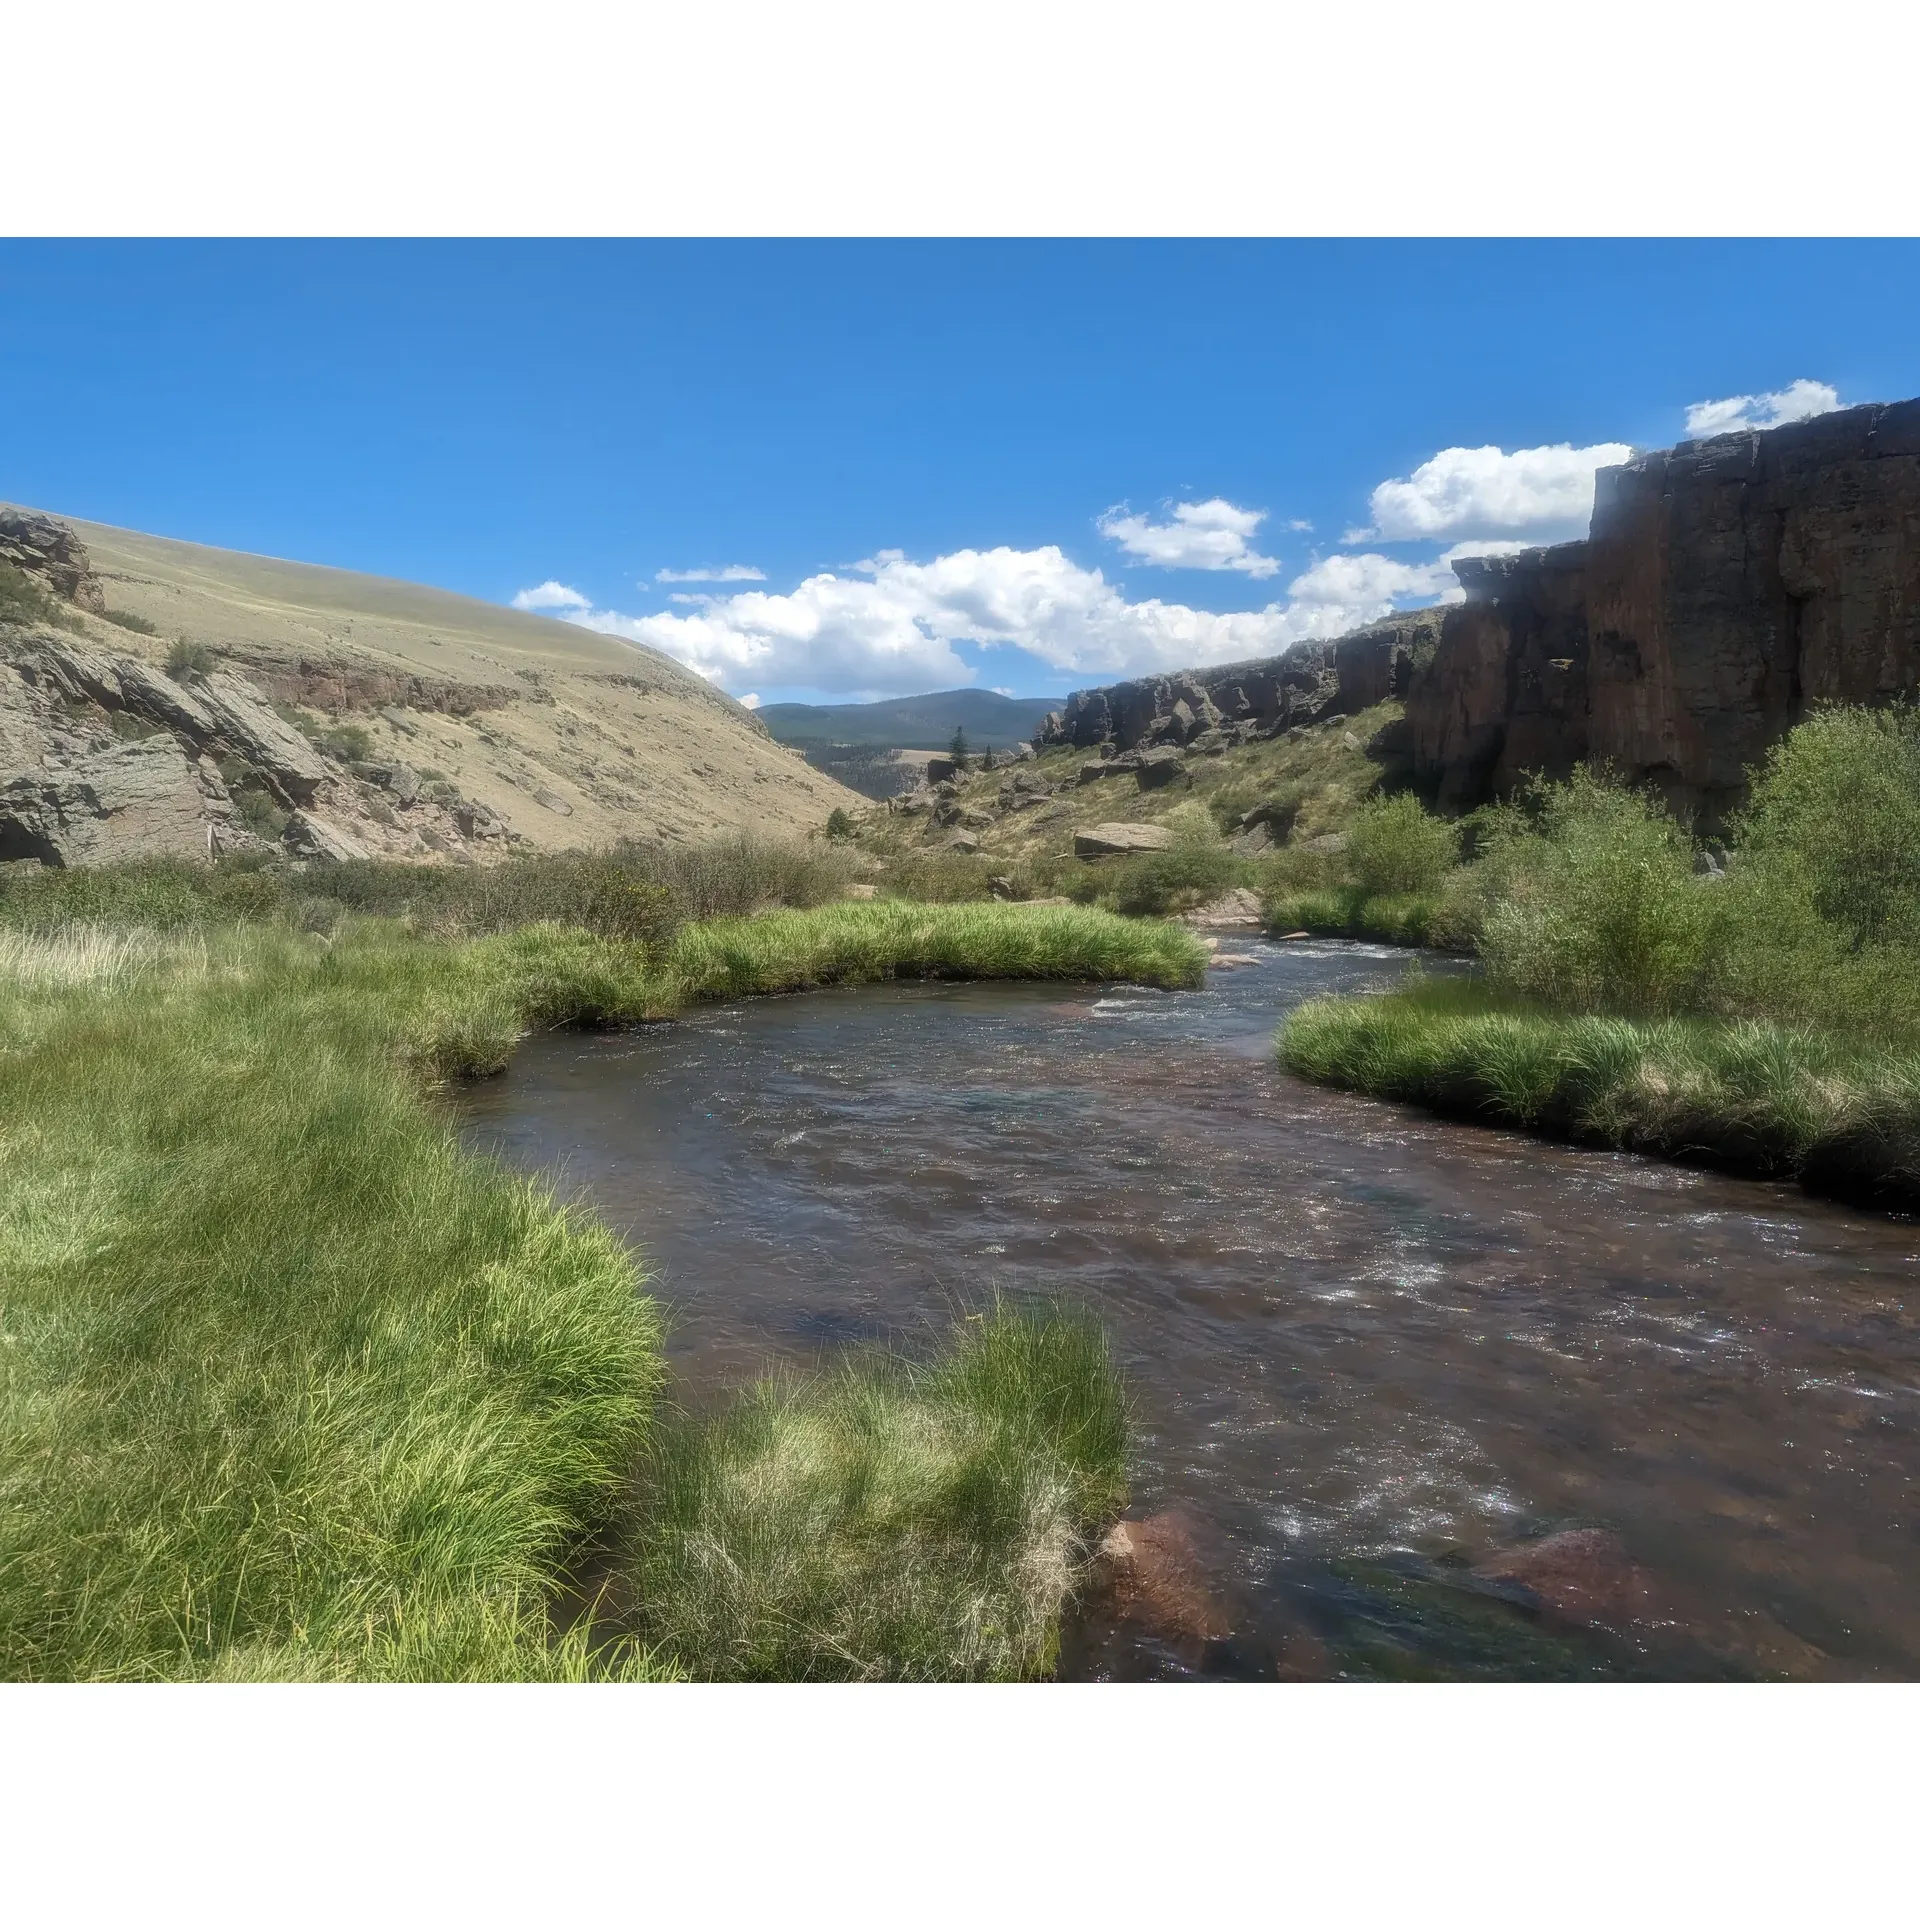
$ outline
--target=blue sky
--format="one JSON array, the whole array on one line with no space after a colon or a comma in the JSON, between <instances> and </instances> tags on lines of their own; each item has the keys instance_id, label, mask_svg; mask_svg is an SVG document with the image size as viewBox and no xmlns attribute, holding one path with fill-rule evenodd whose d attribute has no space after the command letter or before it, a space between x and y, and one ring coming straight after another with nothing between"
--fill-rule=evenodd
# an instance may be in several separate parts
<instances>
[{"instance_id":1,"label":"blue sky","mask_svg":"<svg viewBox=\"0 0 1920 1920\"><path fill-rule=\"evenodd\" d=\"M1580 532L1595 463L1699 428L1920 393L1920 246L1903 242L1169 243L0 243L0 497L177 537L427 581L496 601L532 603L669 649L741 696L848 699L967 683L1047 694L1153 667L1244 656L1443 593L1459 549Z\"/></svg>"}]
</instances>

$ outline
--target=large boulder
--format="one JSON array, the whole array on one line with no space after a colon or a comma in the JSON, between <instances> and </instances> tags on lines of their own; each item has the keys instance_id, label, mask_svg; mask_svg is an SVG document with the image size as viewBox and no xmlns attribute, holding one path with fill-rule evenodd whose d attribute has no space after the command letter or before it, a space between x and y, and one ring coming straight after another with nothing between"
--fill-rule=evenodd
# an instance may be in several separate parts
<instances>
[{"instance_id":1,"label":"large boulder","mask_svg":"<svg viewBox=\"0 0 1920 1920\"><path fill-rule=\"evenodd\" d=\"M219 729L208 709L186 688L144 662L122 658L112 663L123 703L130 710L198 743L208 742Z\"/></svg>"},{"instance_id":2,"label":"large boulder","mask_svg":"<svg viewBox=\"0 0 1920 1920\"><path fill-rule=\"evenodd\" d=\"M351 833L339 824L317 813L296 809L285 831L284 838L297 857L325 864L337 864L367 857L369 850Z\"/></svg>"},{"instance_id":3,"label":"large boulder","mask_svg":"<svg viewBox=\"0 0 1920 1920\"><path fill-rule=\"evenodd\" d=\"M1203 906L1192 910L1182 916L1183 923L1195 928L1212 932L1254 930L1262 926L1262 910L1259 896L1249 888L1235 888Z\"/></svg>"},{"instance_id":4,"label":"large boulder","mask_svg":"<svg viewBox=\"0 0 1920 1920\"><path fill-rule=\"evenodd\" d=\"M1109 822L1078 830L1074 837L1074 853L1079 859L1090 860L1112 855L1165 850L1173 845L1173 835L1170 829L1145 823L1125 823Z\"/></svg>"},{"instance_id":5,"label":"large boulder","mask_svg":"<svg viewBox=\"0 0 1920 1920\"><path fill-rule=\"evenodd\" d=\"M195 690L199 706L208 714L215 732L231 743L238 755L263 774L284 800L303 808L332 777L332 770L312 745L272 711L246 682L230 671L213 672Z\"/></svg>"},{"instance_id":6,"label":"large boulder","mask_svg":"<svg viewBox=\"0 0 1920 1920\"><path fill-rule=\"evenodd\" d=\"M15 769L0 782L0 860L32 859L57 866L92 866L156 855L206 860L214 849L212 834L232 813L224 790L213 774L203 776L172 737L158 734L144 739L100 745L78 744L71 751L50 753L38 769Z\"/></svg>"},{"instance_id":7,"label":"large boulder","mask_svg":"<svg viewBox=\"0 0 1920 1920\"><path fill-rule=\"evenodd\" d=\"M1149 791L1180 783L1190 786L1192 778L1177 747L1149 748L1138 755L1134 768L1139 790Z\"/></svg>"}]
</instances>

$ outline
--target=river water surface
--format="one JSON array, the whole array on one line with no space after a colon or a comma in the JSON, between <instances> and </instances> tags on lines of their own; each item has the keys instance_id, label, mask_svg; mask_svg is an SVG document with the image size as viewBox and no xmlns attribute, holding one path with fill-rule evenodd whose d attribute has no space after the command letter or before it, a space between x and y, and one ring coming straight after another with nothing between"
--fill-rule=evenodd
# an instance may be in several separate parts
<instances>
[{"instance_id":1,"label":"river water surface","mask_svg":"<svg viewBox=\"0 0 1920 1920\"><path fill-rule=\"evenodd\" d=\"M1115 1338L1135 1410L1135 1513L1176 1512L1222 1611L1201 1646L1124 1620L1077 1623L1062 1666L1070 1676L1920 1677L1920 1325L1920 1225L1841 1209L1776 1186L1451 1124L1289 1079L1271 1063L1271 1035L1288 1008L1314 993L1386 988L1409 962L1384 948L1227 940L1248 962L1189 994L1029 985L901 985L748 1001L635 1032L544 1036L466 1103L469 1137L589 1200L639 1250L672 1317L669 1351L681 1389L698 1396L743 1381L775 1358L809 1362L849 1340L922 1348L992 1292L1067 1292L1095 1307ZM1642 1572L1652 1603L1612 1632L1557 1625L1470 1569L1502 1551L1566 1528L1605 1529Z\"/></svg>"}]
</instances>

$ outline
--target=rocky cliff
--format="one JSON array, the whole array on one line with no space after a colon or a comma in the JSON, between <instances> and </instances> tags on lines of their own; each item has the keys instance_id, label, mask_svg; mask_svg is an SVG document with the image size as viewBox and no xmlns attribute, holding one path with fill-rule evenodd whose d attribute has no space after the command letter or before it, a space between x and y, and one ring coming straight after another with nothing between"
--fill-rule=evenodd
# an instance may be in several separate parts
<instances>
[{"instance_id":1,"label":"rocky cliff","mask_svg":"<svg viewBox=\"0 0 1920 1920\"><path fill-rule=\"evenodd\" d=\"M1736 433L1644 455L1599 474L1589 539L1583 543L1456 565L1467 599L1446 613L1436 655L1409 690L1408 713L1416 781L1444 804L1458 809L1506 792L1527 772L1563 773L1578 758L1606 762L1662 791L1672 805L1713 829L1744 796L1749 771L1811 703L1887 701L1920 685L1920 400L1850 409L1770 431Z\"/></svg>"},{"instance_id":2,"label":"rocky cliff","mask_svg":"<svg viewBox=\"0 0 1920 1920\"><path fill-rule=\"evenodd\" d=\"M1880 702L1920 688L1920 400L1855 408L1769 431L1731 434L1645 455L1599 474L1588 540L1454 563L1464 596L1456 605L1378 623L1339 640L1306 642L1272 658L1076 692L1036 735L1036 744L1133 749L1263 737L1395 697L1408 704L1387 756L1441 807L1457 812L1510 792L1528 774L1562 777L1579 761L1608 762L1711 832L1744 797L1750 768L1815 701Z\"/></svg>"},{"instance_id":3,"label":"rocky cliff","mask_svg":"<svg viewBox=\"0 0 1920 1920\"><path fill-rule=\"evenodd\" d=\"M1163 676L1154 676L1072 693L1061 712L1048 715L1034 736L1036 746L1096 747L1112 743L1121 749L1186 745L1206 734L1233 740L1263 738L1339 713L1357 712L1388 698L1404 697L1437 641L1441 610L1429 609L1379 622L1339 639L1302 643L1277 656Z\"/></svg>"},{"instance_id":4,"label":"rocky cliff","mask_svg":"<svg viewBox=\"0 0 1920 1920\"><path fill-rule=\"evenodd\" d=\"M748 711L674 662L646 648L422 586L201 547L0 506L0 856L85 865L150 851L194 855L277 842L305 857L488 858L513 846L592 846L630 835L687 840L725 829L804 831L856 797L771 739Z\"/></svg>"}]
</instances>

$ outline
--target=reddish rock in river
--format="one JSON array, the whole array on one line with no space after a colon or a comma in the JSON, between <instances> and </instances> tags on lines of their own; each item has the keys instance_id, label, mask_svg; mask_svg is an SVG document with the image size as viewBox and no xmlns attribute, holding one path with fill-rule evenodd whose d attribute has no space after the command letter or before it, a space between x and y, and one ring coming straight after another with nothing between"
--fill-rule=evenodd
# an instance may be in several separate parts
<instances>
[{"instance_id":1,"label":"reddish rock in river","mask_svg":"<svg viewBox=\"0 0 1920 1920\"><path fill-rule=\"evenodd\" d=\"M1474 1573L1485 1579L1518 1585L1536 1599L1543 1614L1573 1624L1602 1626L1621 1631L1651 1619L1655 1611L1654 1595L1645 1572L1630 1559L1617 1537L1603 1529L1580 1529L1561 1532L1498 1552L1474 1567Z\"/></svg>"}]
</instances>

